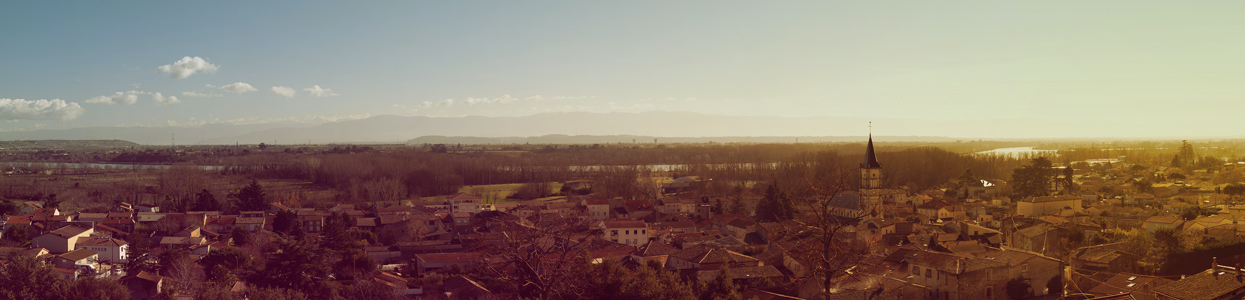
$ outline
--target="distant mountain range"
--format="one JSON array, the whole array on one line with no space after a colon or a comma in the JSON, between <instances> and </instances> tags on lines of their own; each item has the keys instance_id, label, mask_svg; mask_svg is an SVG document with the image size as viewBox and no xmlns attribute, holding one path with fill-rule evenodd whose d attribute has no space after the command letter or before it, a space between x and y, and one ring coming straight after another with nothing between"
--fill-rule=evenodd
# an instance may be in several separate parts
<instances>
[{"instance_id":1,"label":"distant mountain range","mask_svg":"<svg viewBox=\"0 0 1245 300\"><path fill-rule=\"evenodd\" d=\"M711 115L688 112L603 113L570 112L566 113L548 113L517 117L433 117L384 115L369 118L310 125L290 124L228 125L209 125L198 127L98 127L10 132L0 132L0 140L84 140L117 139L143 144L168 145L175 133L177 144L246 144L405 143L582 143L651 142L653 138L664 139L668 142L794 142L798 138L802 141L861 141L867 134L871 120L879 140L900 141L937 141L956 140L948 137L1039 137L1078 136L1082 126L1031 119L1012 119L969 121L938 121L853 117L792 117Z\"/></svg>"}]
</instances>

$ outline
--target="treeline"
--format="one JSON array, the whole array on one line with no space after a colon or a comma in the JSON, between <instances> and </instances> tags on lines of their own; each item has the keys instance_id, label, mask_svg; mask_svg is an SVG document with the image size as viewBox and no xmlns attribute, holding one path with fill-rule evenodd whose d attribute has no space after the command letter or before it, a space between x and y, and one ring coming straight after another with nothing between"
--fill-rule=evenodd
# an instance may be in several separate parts
<instances>
[{"instance_id":1,"label":"treeline","mask_svg":"<svg viewBox=\"0 0 1245 300\"><path fill-rule=\"evenodd\" d=\"M554 151L538 153L502 154L479 152L438 153L409 149L343 154L304 155L277 153L222 159L222 173L247 174L259 177L305 180L340 191L341 197L356 201L380 201L451 194L468 185L477 185L561 181L587 179L597 181L593 190L611 197L640 198L656 193L657 183L645 179L657 176L677 177L694 175L715 180L706 192L717 193L736 186L749 186L759 182L799 180L811 176L815 177L845 170L853 173L864 158L864 146L859 144L825 145L774 144L770 145L732 145L653 148L592 147L579 151ZM940 186L969 168L982 179L1007 178L1012 170L1026 161L1014 157L966 155L932 147L914 147L898 148L878 147L878 158L886 170L886 187L906 186L918 190ZM858 186L859 175L844 176L849 186Z\"/></svg>"}]
</instances>

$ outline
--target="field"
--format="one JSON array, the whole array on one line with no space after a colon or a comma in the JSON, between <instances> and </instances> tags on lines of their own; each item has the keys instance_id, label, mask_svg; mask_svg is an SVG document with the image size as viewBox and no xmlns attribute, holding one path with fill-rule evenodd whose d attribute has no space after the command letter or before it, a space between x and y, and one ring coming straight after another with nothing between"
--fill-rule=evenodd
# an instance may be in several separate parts
<instances>
[{"instance_id":1,"label":"field","mask_svg":"<svg viewBox=\"0 0 1245 300\"><path fill-rule=\"evenodd\" d=\"M459 192L477 195L481 195L485 203L508 203L518 201L513 199L505 199L514 193L524 185L518 182L514 184L504 184L482 185L464 186L460 188ZM552 191L555 192L561 189L563 184L558 182L551 182ZM560 197L549 197L536 200L555 200L560 199Z\"/></svg>"}]
</instances>

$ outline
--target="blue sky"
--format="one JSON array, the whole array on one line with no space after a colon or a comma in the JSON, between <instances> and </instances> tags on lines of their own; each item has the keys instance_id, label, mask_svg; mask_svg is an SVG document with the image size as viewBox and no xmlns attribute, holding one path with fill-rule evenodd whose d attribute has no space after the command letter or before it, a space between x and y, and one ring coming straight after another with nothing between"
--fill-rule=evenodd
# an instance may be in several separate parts
<instances>
[{"instance_id":1,"label":"blue sky","mask_svg":"<svg viewBox=\"0 0 1245 300\"><path fill-rule=\"evenodd\" d=\"M388 114L411 116L519 116L561 111L613 112L686 111L727 115L807 116L851 116L938 120L978 120L1030 118L1056 122L1105 122L1134 131L1098 135L1141 135L1175 124L1207 135L1232 133L1223 124L1243 125L1235 117L1244 107L1245 23L1240 2L1059 2L1024 3L936 1L561 1L231 2L8 2L0 3L0 120L2 130L99 126L192 126L211 123L318 122ZM210 65L182 79L156 70L188 57ZM246 83L250 89L219 90L234 83ZM291 98L274 92L274 86L293 90ZM158 106L156 92L166 103Z\"/></svg>"}]
</instances>

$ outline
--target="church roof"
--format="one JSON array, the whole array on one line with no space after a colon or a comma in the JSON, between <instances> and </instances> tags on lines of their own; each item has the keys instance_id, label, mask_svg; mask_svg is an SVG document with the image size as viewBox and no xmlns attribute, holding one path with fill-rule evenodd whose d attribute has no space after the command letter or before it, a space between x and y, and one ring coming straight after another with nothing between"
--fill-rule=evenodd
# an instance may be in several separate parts
<instances>
[{"instance_id":1,"label":"church roof","mask_svg":"<svg viewBox=\"0 0 1245 300\"><path fill-rule=\"evenodd\" d=\"M861 168L873 169L881 167L876 158L873 144L872 139L870 134L867 146L866 153L865 162L861 164Z\"/></svg>"}]
</instances>

